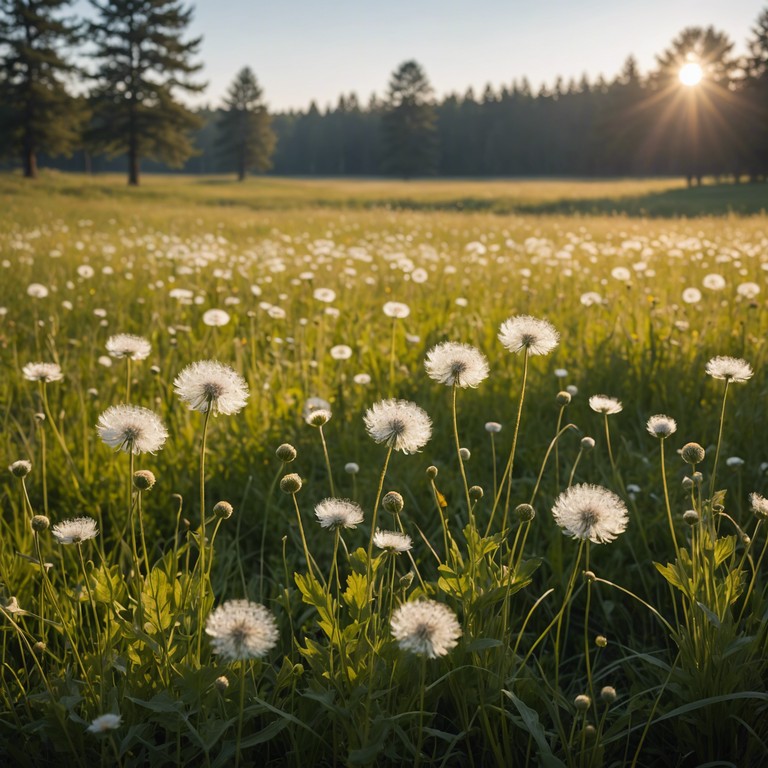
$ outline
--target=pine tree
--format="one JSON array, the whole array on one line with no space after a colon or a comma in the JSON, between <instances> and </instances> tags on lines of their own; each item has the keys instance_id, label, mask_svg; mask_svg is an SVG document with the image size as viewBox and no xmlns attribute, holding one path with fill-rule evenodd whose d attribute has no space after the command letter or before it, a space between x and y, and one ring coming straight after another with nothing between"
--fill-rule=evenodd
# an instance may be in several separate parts
<instances>
[{"instance_id":1,"label":"pine tree","mask_svg":"<svg viewBox=\"0 0 768 768\"><path fill-rule=\"evenodd\" d=\"M34 178L37 174L37 153L68 154L76 146L86 114L82 100L70 96L63 81L76 70L65 56L66 48L77 43L79 26L76 21L63 15L73 0L0 0L0 104L0 133L4 145L21 156L25 177Z\"/></svg>"},{"instance_id":2,"label":"pine tree","mask_svg":"<svg viewBox=\"0 0 768 768\"><path fill-rule=\"evenodd\" d=\"M230 168L234 165L240 181L244 180L249 171L263 173L271 168L276 141L267 109L262 99L263 93L252 70L245 66L236 76L228 91L222 116L219 122L219 145L221 153Z\"/></svg>"},{"instance_id":3,"label":"pine tree","mask_svg":"<svg viewBox=\"0 0 768 768\"><path fill-rule=\"evenodd\" d=\"M389 84L387 106L383 119L384 155L384 167L387 172L406 178L418 175L432 175L437 169L437 142L436 113L433 101L432 88L421 66L416 61L406 61L394 72Z\"/></svg>"},{"instance_id":4,"label":"pine tree","mask_svg":"<svg viewBox=\"0 0 768 768\"><path fill-rule=\"evenodd\" d=\"M113 155L128 153L129 185L139 185L140 159L145 157L162 161L173 167L178 167L195 152L189 132L202 124L197 116L175 98L177 90L193 93L202 91L205 86L188 79L202 67L190 60L198 51L202 38L183 41L182 37L192 18L192 9L184 7L179 0L89 0L97 12L97 18L89 24L89 35L95 47L95 57L99 63L96 79L97 85L92 95L95 117L89 137L101 150Z\"/></svg>"},{"instance_id":5,"label":"pine tree","mask_svg":"<svg viewBox=\"0 0 768 768\"><path fill-rule=\"evenodd\" d=\"M752 33L752 37L749 43L749 53L746 64L746 82L745 95L748 100L750 113L746 131L746 143L748 147L748 157L747 164L750 177L754 182L759 179L768 180L768 7L760 13Z\"/></svg>"}]
</instances>

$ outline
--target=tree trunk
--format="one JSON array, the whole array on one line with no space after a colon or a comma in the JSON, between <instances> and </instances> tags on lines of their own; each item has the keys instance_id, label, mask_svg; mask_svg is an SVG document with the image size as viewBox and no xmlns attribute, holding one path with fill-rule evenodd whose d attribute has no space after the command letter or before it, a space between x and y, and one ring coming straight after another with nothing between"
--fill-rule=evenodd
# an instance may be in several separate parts
<instances>
[{"instance_id":1,"label":"tree trunk","mask_svg":"<svg viewBox=\"0 0 768 768\"><path fill-rule=\"evenodd\" d=\"M28 146L24 146L23 157L24 177L32 179L37 178L37 160L35 150Z\"/></svg>"},{"instance_id":2,"label":"tree trunk","mask_svg":"<svg viewBox=\"0 0 768 768\"><path fill-rule=\"evenodd\" d=\"M129 143L129 175L128 184L131 186L139 186L139 161L137 143L135 132L132 130Z\"/></svg>"}]
</instances>

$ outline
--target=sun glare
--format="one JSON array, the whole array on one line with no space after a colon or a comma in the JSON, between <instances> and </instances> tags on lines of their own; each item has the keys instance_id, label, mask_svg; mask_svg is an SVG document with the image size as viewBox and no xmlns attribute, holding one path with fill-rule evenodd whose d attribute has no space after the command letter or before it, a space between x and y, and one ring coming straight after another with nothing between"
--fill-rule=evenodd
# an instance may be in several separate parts
<instances>
[{"instance_id":1,"label":"sun glare","mask_svg":"<svg viewBox=\"0 0 768 768\"><path fill-rule=\"evenodd\" d=\"M686 86L694 86L700 83L703 75L702 67L697 62L688 62L682 66L678 74L679 79L682 84Z\"/></svg>"}]
</instances>

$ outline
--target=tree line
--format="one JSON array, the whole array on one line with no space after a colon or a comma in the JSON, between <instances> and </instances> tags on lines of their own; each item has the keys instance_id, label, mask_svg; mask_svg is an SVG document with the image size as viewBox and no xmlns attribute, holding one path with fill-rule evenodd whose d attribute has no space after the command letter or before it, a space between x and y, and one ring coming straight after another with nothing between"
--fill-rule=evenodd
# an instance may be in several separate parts
<instances>
[{"instance_id":1,"label":"tree line","mask_svg":"<svg viewBox=\"0 0 768 768\"><path fill-rule=\"evenodd\" d=\"M768 175L768 8L762 11L749 35L747 56L735 57L729 36L711 27L685 28L658 57L655 70L643 76L632 56L613 79L562 81L534 90L524 77L498 89L450 95L437 101L425 71L417 61L406 61L393 72L386 94L362 104L355 94L341 95L336 106L321 111L314 102L307 110L270 115L256 76L247 66L238 71L220 107L193 111L183 103L184 94L203 92L198 56L201 38L186 38L192 11L179 0L91 0L92 18L79 20L70 14L73 0L0 0L0 148L32 178L40 162L71 170L126 170L130 184L139 184L140 169L196 172L273 173L289 175L498 176L521 175L685 175L692 184L709 175L765 180ZM684 66L694 75L681 82ZM88 66L75 64L86 56Z\"/></svg>"}]
</instances>

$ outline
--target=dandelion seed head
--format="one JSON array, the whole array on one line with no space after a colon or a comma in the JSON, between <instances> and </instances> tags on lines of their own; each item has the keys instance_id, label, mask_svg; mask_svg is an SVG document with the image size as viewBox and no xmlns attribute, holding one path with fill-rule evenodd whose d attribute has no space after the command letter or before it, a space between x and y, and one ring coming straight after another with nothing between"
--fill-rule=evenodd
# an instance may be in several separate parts
<instances>
[{"instance_id":1,"label":"dandelion seed head","mask_svg":"<svg viewBox=\"0 0 768 768\"><path fill-rule=\"evenodd\" d=\"M230 367L215 360L206 360L193 363L184 368L177 376L174 381L175 392L190 409L205 413L210 409L213 415L223 414L227 415L236 414L246 405L249 394L248 386L243 377Z\"/></svg>"},{"instance_id":2,"label":"dandelion seed head","mask_svg":"<svg viewBox=\"0 0 768 768\"><path fill-rule=\"evenodd\" d=\"M106 343L106 349L109 355L114 358L128 358L135 361L144 360L151 354L151 343L145 338L137 335L129 334L118 334L109 337Z\"/></svg>"},{"instance_id":3,"label":"dandelion seed head","mask_svg":"<svg viewBox=\"0 0 768 768\"><path fill-rule=\"evenodd\" d=\"M552 324L545 320L526 315L511 317L502 323L499 330L498 337L504 347L510 352L517 353L527 350L529 355L547 355L559 344L559 333Z\"/></svg>"},{"instance_id":4,"label":"dandelion seed head","mask_svg":"<svg viewBox=\"0 0 768 768\"><path fill-rule=\"evenodd\" d=\"M46 298L49 294L49 290L45 285L38 283L33 283L28 284L27 291L27 295L33 298Z\"/></svg>"},{"instance_id":5,"label":"dandelion seed head","mask_svg":"<svg viewBox=\"0 0 768 768\"><path fill-rule=\"evenodd\" d=\"M205 630L211 641L214 653L229 661L246 660L264 657L276 645L279 637L276 621L271 613L263 605L245 600L230 600L217 607L208 617Z\"/></svg>"},{"instance_id":6,"label":"dandelion seed head","mask_svg":"<svg viewBox=\"0 0 768 768\"><path fill-rule=\"evenodd\" d=\"M22 369L23 377L29 381L41 381L45 383L56 382L63 379L63 374L59 365L54 363L42 362L27 363Z\"/></svg>"},{"instance_id":7,"label":"dandelion seed head","mask_svg":"<svg viewBox=\"0 0 768 768\"><path fill-rule=\"evenodd\" d=\"M315 505L315 514L321 526L333 530L339 528L354 528L364 520L362 508L353 501L337 498L327 498Z\"/></svg>"},{"instance_id":8,"label":"dandelion seed head","mask_svg":"<svg viewBox=\"0 0 768 768\"><path fill-rule=\"evenodd\" d=\"M91 733L96 734L102 734L116 729L120 727L122 720L121 716L117 714L108 713L97 717L93 720L86 730Z\"/></svg>"},{"instance_id":9,"label":"dandelion seed head","mask_svg":"<svg viewBox=\"0 0 768 768\"><path fill-rule=\"evenodd\" d=\"M764 498L760 493L754 492L750 494L750 505L752 510L757 517L763 519L768 519L768 499Z\"/></svg>"},{"instance_id":10,"label":"dandelion seed head","mask_svg":"<svg viewBox=\"0 0 768 768\"><path fill-rule=\"evenodd\" d=\"M391 629L393 636L402 650L432 658L437 658L445 655L456 646L461 635L462 631L455 613L445 605L432 600L421 600L402 604L393 613L391 621Z\"/></svg>"},{"instance_id":11,"label":"dandelion seed head","mask_svg":"<svg viewBox=\"0 0 768 768\"><path fill-rule=\"evenodd\" d=\"M306 418L306 423L311 426L316 427L320 427L325 425L331 419L332 415L331 411L329 410L318 408L310 412Z\"/></svg>"},{"instance_id":12,"label":"dandelion seed head","mask_svg":"<svg viewBox=\"0 0 768 768\"><path fill-rule=\"evenodd\" d=\"M649 418L646 427L648 432L653 436L659 438L666 438L675 433L677 429L677 422L672 418L662 414L657 414Z\"/></svg>"},{"instance_id":13,"label":"dandelion seed head","mask_svg":"<svg viewBox=\"0 0 768 768\"><path fill-rule=\"evenodd\" d=\"M489 368L487 359L480 351L468 344L452 342L444 342L432 348L427 354L425 362L425 369L430 378L448 386L469 387L477 387L489 374Z\"/></svg>"},{"instance_id":14,"label":"dandelion seed head","mask_svg":"<svg viewBox=\"0 0 768 768\"><path fill-rule=\"evenodd\" d=\"M320 397L309 397L304 403L302 409L302 417L308 422L310 415L314 412L319 410L326 411L330 414L332 410L330 402Z\"/></svg>"},{"instance_id":15,"label":"dandelion seed head","mask_svg":"<svg viewBox=\"0 0 768 768\"><path fill-rule=\"evenodd\" d=\"M344 470L347 474L354 475L359 474L360 468L358 464L354 462L349 462L344 465Z\"/></svg>"},{"instance_id":16,"label":"dandelion seed head","mask_svg":"<svg viewBox=\"0 0 768 768\"><path fill-rule=\"evenodd\" d=\"M704 371L713 378L736 382L745 382L753 376L753 370L751 365L742 359L726 356L717 356L710 359L707 363Z\"/></svg>"},{"instance_id":17,"label":"dandelion seed head","mask_svg":"<svg viewBox=\"0 0 768 768\"><path fill-rule=\"evenodd\" d=\"M18 478L24 478L31 472L32 466L31 462L28 460L17 460L10 464L8 468L12 475Z\"/></svg>"},{"instance_id":18,"label":"dandelion seed head","mask_svg":"<svg viewBox=\"0 0 768 768\"><path fill-rule=\"evenodd\" d=\"M499 433L502 429L502 425L498 422L490 421L491 422L486 422L484 427L487 432L491 434Z\"/></svg>"},{"instance_id":19,"label":"dandelion seed head","mask_svg":"<svg viewBox=\"0 0 768 768\"><path fill-rule=\"evenodd\" d=\"M313 296L315 299L324 303L329 303L333 302L336 298L336 293L332 289L319 287L321 288L314 289Z\"/></svg>"},{"instance_id":20,"label":"dandelion seed head","mask_svg":"<svg viewBox=\"0 0 768 768\"><path fill-rule=\"evenodd\" d=\"M352 357L353 351L348 345L340 344L332 347L329 352L331 358L338 361L342 361L350 359Z\"/></svg>"},{"instance_id":21,"label":"dandelion seed head","mask_svg":"<svg viewBox=\"0 0 768 768\"><path fill-rule=\"evenodd\" d=\"M66 520L52 526L51 531L55 539L61 544L67 544L80 543L94 538L98 535L97 524L95 520L90 517L84 516L72 519Z\"/></svg>"},{"instance_id":22,"label":"dandelion seed head","mask_svg":"<svg viewBox=\"0 0 768 768\"><path fill-rule=\"evenodd\" d=\"M99 416L97 431L103 442L112 448L135 454L154 453L162 447L168 436L168 432L159 416L152 411L143 407L123 404L110 407Z\"/></svg>"},{"instance_id":23,"label":"dandelion seed head","mask_svg":"<svg viewBox=\"0 0 768 768\"><path fill-rule=\"evenodd\" d=\"M376 529L373 539L374 545L378 548L392 553L399 554L409 551L412 547L412 542L411 537L406 534L399 532Z\"/></svg>"},{"instance_id":24,"label":"dandelion seed head","mask_svg":"<svg viewBox=\"0 0 768 768\"><path fill-rule=\"evenodd\" d=\"M598 394L590 397L588 402L591 409L598 413L610 415L620 413L623 409L622 403L616 398L606 395Z\"/></svg>"},{"instance_id":25,"label":"dandelion seed head","mask_svg":"<svg viewBox=\"0 0 768 768\"><path fill-rule=\"evenodd\" d=\"M410 315L410 307L406 304L401 302L391 301L385 303L382 310L387 317L403 319Z\"/></svg>"},{"instance_id":26,"label":"dandelion seed head","mask_svg":"<svg viewBox=\"0 0 768 768\"><path fill-rule=\"evenodd\" d=\"M420 451L430 439L432 431L431 421L426 412L413 402L397 399L388 399L377 403L367 410L364 417L365 427L370 437L377 443L384 443L395 450L408 454Z\"/></svg>"},{"instance_id":27,"label":"dandelion seed head","mask_svg":"<svg viewBox=\"0 0 768 768\"><path fill-rule=\"evenodd\" d=\"M727 467L737 468L742 466L745 464L745 460L738 456L731 456L726 459L725 463Z\"/></svg>"},{"instance_id":28,"label":"dandelion seed head","mask_svg":"<svg viewBox=\"0 0 768 768\"><path fill-rule=\"evenodd\" d=\"M553 507L552 512L555 521L563 530L564 534L569 535L574 539L589 540L595 543L609 543L626 529L628 518L627 510L621 499L614 493L600 486L589 484L579 484L570 487L560 494Z\"/></svg>"},{"instance_id":29,"label":"dandelion seed head","mask_svg":"<svg viewBox=\"0 0 768 768\"><path fill-rule=\"evenodd\" d=\"M231 318L228 312L224 310L216 308L213 308L208 310L203 314L202 319L203 324L210 327L222 327L228 324Z\"/></svg>"}]
</instances>

